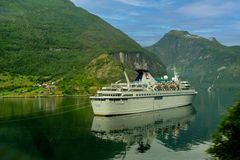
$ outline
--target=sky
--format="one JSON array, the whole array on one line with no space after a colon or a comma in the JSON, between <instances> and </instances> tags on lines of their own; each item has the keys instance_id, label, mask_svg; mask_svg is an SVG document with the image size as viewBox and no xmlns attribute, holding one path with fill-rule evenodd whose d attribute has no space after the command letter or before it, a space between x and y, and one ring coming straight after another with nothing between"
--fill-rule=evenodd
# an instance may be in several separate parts
<instances>
[{"instance_id":1,"label":"sky","mask_svg":"<svg viewBox=\"0 0 240 160\"><path fill-rule=\"evenodd\" d=\"M202 36L206 38L212 37L216 37L218 41L226 45L240 45L240 0L70 0L76 5L83 8L100 17L115 27L123 31L142 46L149 46L155 43L162 38L164 34L173 29L190 31L190 33Z\"/></svg>"}]
</instances>

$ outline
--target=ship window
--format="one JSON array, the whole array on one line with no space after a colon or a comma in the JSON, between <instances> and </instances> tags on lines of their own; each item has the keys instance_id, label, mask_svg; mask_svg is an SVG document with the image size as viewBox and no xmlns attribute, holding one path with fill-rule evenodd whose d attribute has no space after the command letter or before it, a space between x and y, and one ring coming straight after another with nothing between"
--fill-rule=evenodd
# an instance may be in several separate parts
<instances>
[{"instance_id":1,"label":"ship window","mask_svg":"<svg viewBox=\"0 0 240 160\"><path fill-rule=\"evenodd\" d=\"M94 100L101 101L105 101L107 99L96 99Z\"/></svg>"},{"instance_id":2,"label":"ship window","mask_svg":"<svg viewBox=\"0 0 240 160\"><path fill-rule=\"evenodd\" d=\"M154 97L155 100L160 100L164 97L160 96L158 97Z\"/></svg>"}]
</instances>

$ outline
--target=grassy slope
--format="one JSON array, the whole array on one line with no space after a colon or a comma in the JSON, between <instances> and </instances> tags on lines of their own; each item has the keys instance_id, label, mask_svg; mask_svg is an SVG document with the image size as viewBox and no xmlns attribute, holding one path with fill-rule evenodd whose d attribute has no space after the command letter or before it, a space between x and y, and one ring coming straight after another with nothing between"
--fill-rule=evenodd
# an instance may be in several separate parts
<instances>
[{"instance_id":1,"label":"grassy slope","mask_svg":"<svg viewBox=\"0 0 240 160\"><path fill-rule=\"evenodd\" d=\"M74 6L70 1L66 0L0 0L0 72L4 73L7 72L11 73L10 77L19 74L27 77L32 76L39 77L36 79L42 79L42 77L49 77L42 82L52 83L50 82L57 82L56 85L66 94L72 94L73 90L68 88L77 88L74 84L79 85L82 83L79 79L83 78L86 71L85 67L95 58L102 54L109 53L116 53L120 51L124 51L128 53L139 53L145 56L146 59L151 59L159 63L153 55L144 49L120 30L116 29L96 16L91 14L84 9ZM96 79L92 77L85 81L90 81L88 85L95 83ZM68 83L73 79L77 79L78 83ZM76 92L78 93L86 92L87 89ZM10 91L14 89L9 88ZM34 81L36 84L38 81Z\"/></svg>"}]
</instances>

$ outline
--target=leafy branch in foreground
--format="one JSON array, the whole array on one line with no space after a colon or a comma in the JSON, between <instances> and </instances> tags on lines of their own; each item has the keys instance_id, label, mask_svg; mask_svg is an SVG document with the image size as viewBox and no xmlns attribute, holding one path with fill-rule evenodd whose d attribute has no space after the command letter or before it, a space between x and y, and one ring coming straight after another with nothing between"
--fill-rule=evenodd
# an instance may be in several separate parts
<instances>
[{"instance_id":1,"label":"leafy branch in foreground","mask_svg":"<svg viewBox=\"0 0 240 160\"><path fill-rule=\"evenodd\" d=\"M227 113L223 119L220 123L219 127L217 128L217 132L213 135L212 139L213 145L206 151L216 158L222 160L240 160L240 135L239 137L240 129L240 100L238 100L238 102L234 105L229 108Z\"/></svg>"}]
</instances>

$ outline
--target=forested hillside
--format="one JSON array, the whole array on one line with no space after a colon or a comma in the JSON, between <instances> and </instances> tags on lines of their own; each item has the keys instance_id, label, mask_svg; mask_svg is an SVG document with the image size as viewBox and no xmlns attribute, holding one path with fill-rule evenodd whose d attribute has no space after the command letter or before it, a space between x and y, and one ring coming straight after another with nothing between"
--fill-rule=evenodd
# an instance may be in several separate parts
<instances>
[{"instance_id":1,"label":"forested hillside","mask_svg":"<svg viewBox=\"0 0 240 160\"><path fill-rule=\"evenodd\" d=\"M173 30L165 34L163 38L153 45L146 48L150 51L153 52L159 56L167 67L170 72L174 66L175 66L180 74L181 78L190 80L196 86L199 88L207 88L211 89L215 86L236 86L240 87L239 81L240 75L240 46L233 46L231 47L225 46L218 42L214 37L209 39L201 37L197 35L193 35L186 31L181 31Z\"/></svg>"},{"instance_id":2,"label":"forested hillside","mask_svg":"<svg viewBox=\"0 0 240 160\"><path fill-rule=\"evenodd\" d=\"M103 54L110 55L109 60L112 62L108 64L120 68L117 70L121 72L119 63L117 55L120 52L124 52L131 59L135 59L142 63L146 63L154 70L155 74L160 74L165 71L164 67L160 60L153 54L143 48L125 34L104 21L98 17L81 8L77 7L68 0L0 0L0 86L2 95L30 93L31 94L67 94L89 93L89 87L93 86L97 87L109 80L88 76L90 70L85 68L90 65L89 63ZM134 68L132 62L125 64L132 73ZM31 82L24 86L26 79ZM108 74L114 74L116 73L109 70ZM46 89L43 84L53 89ZM115 80L122 77L115 76ZM17 80L12 80L17 77Z\"/></svg>"}]
</instances>

